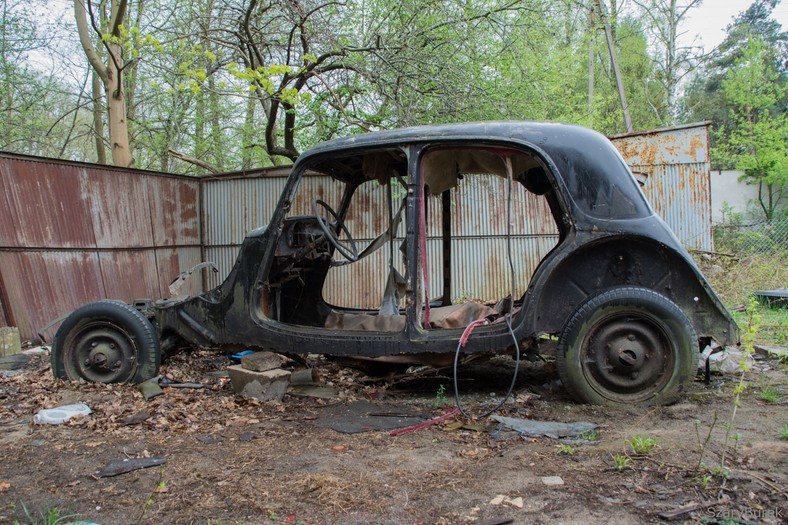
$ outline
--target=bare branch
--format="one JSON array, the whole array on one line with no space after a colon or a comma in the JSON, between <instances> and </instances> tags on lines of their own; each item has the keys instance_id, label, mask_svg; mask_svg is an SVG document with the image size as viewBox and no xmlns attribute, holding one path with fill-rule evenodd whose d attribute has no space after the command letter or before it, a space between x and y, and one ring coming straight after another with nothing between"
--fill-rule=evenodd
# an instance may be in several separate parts
<instances>
[{"instance_id":1,"label":"bare branch","mask_svg":"<svg viewBox=\"0 0 788 525\"><path fill-rule=\"evenodd\" d=\"M176 151L168 147L168 154L173 157L195 165L200 167L214 174L218 174L220 170L218 170L206 162L199 159Z\"/></svg>"}]
</instances>

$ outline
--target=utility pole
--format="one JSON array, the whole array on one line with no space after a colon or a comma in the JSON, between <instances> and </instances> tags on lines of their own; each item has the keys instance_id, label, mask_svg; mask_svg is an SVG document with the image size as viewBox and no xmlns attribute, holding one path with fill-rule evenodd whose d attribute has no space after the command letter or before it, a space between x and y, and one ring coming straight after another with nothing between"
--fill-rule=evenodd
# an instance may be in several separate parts
<instances>
[{"instance_id":1,"label":"utility pole","mask_svg":"<svg viewBox=\"0 0 788 525\"><path fill-rule=\"evenodd\" d=\"M606 39L616 82L627 132L633 132L633 128L627 102L620 70L615 49L611 26L605 12L604 5L601 0L595 0L596 4L599 9L601 18L603 22L605 31Z\"/></svg>"}]
</instances>

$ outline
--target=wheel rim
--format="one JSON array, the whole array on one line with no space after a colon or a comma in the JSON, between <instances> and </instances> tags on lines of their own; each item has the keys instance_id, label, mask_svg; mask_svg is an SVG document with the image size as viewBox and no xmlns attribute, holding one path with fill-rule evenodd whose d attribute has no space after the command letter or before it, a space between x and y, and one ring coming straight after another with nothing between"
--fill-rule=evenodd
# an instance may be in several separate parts
<instances>
[{"instance_id":1,"label":"wheel rim","mask_svg":"<svg viewBox=\"0 0 788 525\"><path fill-rule=\"evenodd\" d=\"M676 364L676 351L675 346L660 322L649 317L629 314L621 314L608 317L597 322L583 342L582 367L589 384L601 395L612 400L622 400L635 402L648 399L663 389L673 376Z\"/></svg>"},{"instance_id":2,"label":"wheel rim","mask_svg":"<svg viewBox=\"0 0 788 525\"><path fill-rule=\"evenodd\" d=\"M118 326L110 322L100 321L86 324L77 331L68 343L64 359L67 376L71 379L83 379L94 382L109 383L126 382L132 378L136 369L137 361L137 350L134 340L131 335Z\"/></svg>"}]
</instances>

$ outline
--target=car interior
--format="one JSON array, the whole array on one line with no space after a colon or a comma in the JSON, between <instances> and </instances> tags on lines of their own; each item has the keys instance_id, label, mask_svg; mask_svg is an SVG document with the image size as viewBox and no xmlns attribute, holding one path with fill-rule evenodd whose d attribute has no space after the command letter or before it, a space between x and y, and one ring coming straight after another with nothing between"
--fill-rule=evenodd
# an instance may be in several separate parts
<instances>
[{"instance_id":1,"label":"car interior","mask_svg":"<svg viewBox=\"0 0 788 525\"><path fill-rule=\"evenodd\" d=\"M405 329L408 289L421 327L426 330L461 329L478 320L494 321L519 309L534 267L517 276L509 259L525 252L543 257L557 245L562 234L558 226L560 213L545 162L533 152L463 144L428 148L418 152L418 173L408 173L408 157L403 149L391 148L320 159L305 168L286 218L266 284L263 299L268 316L280 322L338 330L397 332ZM418 207L409 215L409 205Z\"/></svg>"}]
</instances>

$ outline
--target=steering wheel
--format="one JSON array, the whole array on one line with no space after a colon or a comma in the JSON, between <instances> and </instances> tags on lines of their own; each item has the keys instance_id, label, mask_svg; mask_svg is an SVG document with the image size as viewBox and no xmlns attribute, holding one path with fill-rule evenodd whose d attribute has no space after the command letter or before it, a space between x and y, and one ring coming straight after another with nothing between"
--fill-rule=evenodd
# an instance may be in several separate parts
<instances>
[{"instance_id":1,"label":"steering wheel","mask_svg":"<svg viewBox=\"0 0 788 525\"><path fill-rule=\"evenodd\" d=\"M339 219L337 213L325 202L320 199L315 199L313 207L313 211L319 225L325 234L327 239L336 249L340 253L351 262L358 261L359 253L355 242L344 223ZM332 228L329 223L329 219L333 219L336 228ZM339 239L342 232L346 238L345 240ZM319 210L322 208L324 213Z\"/></svg>"}]
</instances>

